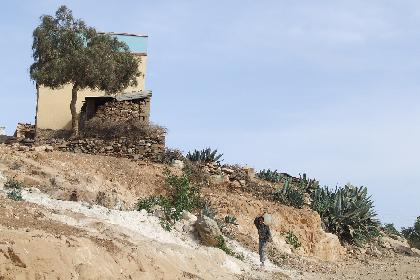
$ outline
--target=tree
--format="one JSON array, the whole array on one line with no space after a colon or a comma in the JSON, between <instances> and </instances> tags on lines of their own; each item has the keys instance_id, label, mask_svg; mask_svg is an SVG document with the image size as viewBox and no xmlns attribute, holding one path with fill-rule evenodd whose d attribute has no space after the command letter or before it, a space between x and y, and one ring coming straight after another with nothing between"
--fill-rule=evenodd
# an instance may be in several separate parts
<instances>
[{"instance_id":1,"label":"tree","mask_svg":"<svg viewBox=\"0 0 420 280\"><path fill-rule=\"evenodd\" d=\"M94 28L87 26L83 20L74 18L71 10L62 5L56 12L55 17L48 15L42 16L40 25L33 31L33 43L32 47L34 62L30 68L30 78L36 82L37 86L41 85L56 89L68 84L72 84L72 96L70 106L72 118L72 126L73 136L79 136L78 118L76 108L77 95L79 90L87 88L94 90L102 90L109 94L118 92L131 85L137 85L137 78L140 74L138 70L138 62L126 44L107 34L98 33Z\"/></svg>"}]
</instances>

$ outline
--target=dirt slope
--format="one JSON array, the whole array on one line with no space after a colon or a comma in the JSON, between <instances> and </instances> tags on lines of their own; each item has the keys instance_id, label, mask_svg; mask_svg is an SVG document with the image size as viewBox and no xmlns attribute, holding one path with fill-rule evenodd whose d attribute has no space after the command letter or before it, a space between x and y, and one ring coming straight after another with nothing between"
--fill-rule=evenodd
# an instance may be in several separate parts
<instances>
[{"instance_id":1,"label":"dirt slope","mask_svg":"<svg viewBox=\"0 0 420 280\"><path fill-rule=\"evenodd\" d=\"M238 223L231 231L233 239L227 242L236 251L244 254L244 261L233 258L218 249L201 246L194 233L182 231L182 226L189 221L183 221L170 233L163 230L157 218L144 212L132 211L138 198L165 192L163 172L167 166L110 157L58 152L26 152L0 144L0 174L23 181L27 188L23 192L24 202L17 202L7 199L0 181L0 279L252 279L420 279L420 258L393 255L387 258L378 259L369 257L361 261L347 258L336 237L321 230L319 216L310 210L301 210L276 204L256 198L252 194L224 185L203 189L203 194L217 210L220 219L227 214L236 215ZM270 262L264 271L258 269L257 234L251 221L262 209L268 209L273 215L275 223L272 227L274 234L274 246L281 256L294 259L301 264L278 267ZM294 252L280 233L292 230L302 243L302 248ZM172 168L175 173L180 171Z\"/></svg>"}]
</instances>

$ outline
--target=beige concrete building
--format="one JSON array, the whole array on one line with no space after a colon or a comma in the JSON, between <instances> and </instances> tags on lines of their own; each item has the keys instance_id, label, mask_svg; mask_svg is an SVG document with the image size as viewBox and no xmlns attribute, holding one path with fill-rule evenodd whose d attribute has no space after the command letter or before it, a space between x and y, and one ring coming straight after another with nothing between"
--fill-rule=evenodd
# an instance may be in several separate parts
<instances>
[{"instance_id":1,"label":"beige concrete building","mask_svg":"<svg viewBox=\"0 0 420 280\"><path fill-rule=\"evenodd\" d=\"M41 86L37 89L36 128L38 129L71 130L71 115L70 106L72 85L69 84L59 89L53 89ZM143 118L148 120L148 116L150 109L150 102L151 92L145 90L145 83L147 56L147 36L122 33L110 33L115 37L124 42L129 46L131 52L136 55L139 60L139 70L141 74L138 78L138 85L135 87L130 87L118 94L114 97L119 97L123 95L134 96L131 98L141 98L146 99L147 109L146 107L147 115ZM78 91L77 110L79 114L84 103L89 99L89 114L91 115L96 108L95 104L101 103L101 100L107 100L110 96L101 91L94 91L87 89Z\"/></svg>"}]
</instances>

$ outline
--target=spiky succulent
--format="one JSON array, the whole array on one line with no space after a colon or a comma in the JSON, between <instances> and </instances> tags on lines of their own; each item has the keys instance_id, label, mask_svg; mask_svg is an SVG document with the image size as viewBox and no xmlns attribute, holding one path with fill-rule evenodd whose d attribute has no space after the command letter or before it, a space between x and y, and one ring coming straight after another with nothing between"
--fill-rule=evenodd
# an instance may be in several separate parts
<instances>
[{"instance_id":1,"label":"spiky succulent","mask_svg":"<svg viewBox=\"0 0 420 280\"><path fill-rule=\"evenodd\" d=\"M318 187L319 189L319 183L317 180L308 178L306 173L305 173L302 175L299 174L300 177L299 182L299 188L304 190L305 192L310 194L316 190Z\"/></svg>"},{"instance_id":2,"label":"spiky succulent","mask_svg":"<svg viewBox=\"0 0 420 280\"><path fill-rule=\"evenodd\" d=\"M379 223L376 217L372 200L367 194L367 187L355 187L351 185L347 185L341 188L337 188L333 192L326 187L315 190L312 196L312 209L319 213L324 224L329 232L336 234L342 241L357 245L361 245L375 237L379 236Z\"/></svg>"},{"instance_id":3,"label":"spiky succulent","mask_svg":"<svg viewBox=\"0 0 420 280\"><path fill-rule=\"evenodd\" d=\"M283 175L276 170L272 171L273 170L267 169L268 170L263 169L256 174L259 178L273 183L279 183L283 177Z\"/></svg>"},{"instance_id":4,"label":"spiky succulent","mask_svg":"<svg viewBox=\"0 0 420 280\"><path fill-rule=\"evenodd\" d=\"M276 190L273 195L275 200L276 200L281 203L286 205L298 208L302 208L304 204L304 190L297 187L292 186L289 179L286 179L285 183L284 183L283 187Z\"/></svg>"},{"instance_id":5,"label":"spiky succulent","mask_svg":"<svg viewBox=\"0 0 420 280\"><path fill-rule=\"evenodd\" d=\"M217 149L213 150L210 148L205 148L207 149L199 150L194 150L193 152L189 152L186 156L186 158L193 162L212 163L219 163L221 158L224 154L219 154L217 153Z\"/></svg>"}]
</instances>

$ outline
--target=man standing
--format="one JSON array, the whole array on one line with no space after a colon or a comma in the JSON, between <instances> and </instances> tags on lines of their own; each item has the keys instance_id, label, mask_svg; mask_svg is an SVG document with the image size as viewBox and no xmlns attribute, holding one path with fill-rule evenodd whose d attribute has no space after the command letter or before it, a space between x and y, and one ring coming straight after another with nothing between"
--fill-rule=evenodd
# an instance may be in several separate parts
<instances>
[{"instance_id":1,"label":"man standing","mask_svg":"<svg viewBox=\"0 0 420 280\"><path fill-rule=\"evenodd\" d=\"M264 263L266 258L265 256L267 243L272 241L272 238L269 226L264 223L264 217L262 216L258 216L254 221L255 226L257 227L259 238L259 251L261 266L264 267Z\"/></svg>"}]
</instances>

